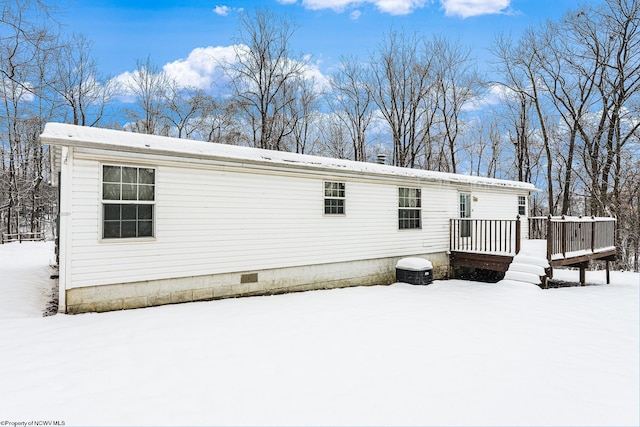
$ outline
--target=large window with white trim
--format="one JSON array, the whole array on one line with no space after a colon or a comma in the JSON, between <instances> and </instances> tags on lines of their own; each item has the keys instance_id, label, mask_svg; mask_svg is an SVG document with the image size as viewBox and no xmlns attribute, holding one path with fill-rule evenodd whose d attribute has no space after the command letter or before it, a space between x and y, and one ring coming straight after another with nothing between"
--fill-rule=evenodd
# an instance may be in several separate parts
<instances>
[{"instance_id":1,"label":"large window with white trim","mask_svg":"<svg viewBox=\"0 0 640 427\"><path fill-rule=\"evenodd\" d=\"M155 177L155 169L146 167L138 167L115 165L102 165L102 238L107 239L149 237L153 237L154 233Z\"/></svg>"},{"instance_id":2,"label":"large window with white trim","mask_svg":"<svg viewBox=\"0 0 640 427\"><path fill-rule=\"evenodd\" d=\"M399 229L420 229L422 224L421 223L421 189L417 188L410 188L400 187L399 190L398 207L399 205L398 213Z\"/></svg>"}]
</instances>

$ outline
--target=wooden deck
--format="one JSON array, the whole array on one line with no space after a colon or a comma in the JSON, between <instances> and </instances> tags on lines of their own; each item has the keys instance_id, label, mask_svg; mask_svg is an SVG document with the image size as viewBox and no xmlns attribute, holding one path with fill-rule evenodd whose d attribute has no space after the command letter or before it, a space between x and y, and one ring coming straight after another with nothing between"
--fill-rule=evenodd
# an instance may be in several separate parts
<instances>
[{"instance_id":1,"label":"wooden deck","mask_svg":"<svg viewBox=\"0 0 640 427\"><path fill-rule=\"evenodd\" d=\"M578 217L550 217L533 217L528 219L528 236L523 237L521 220L518 216L515 220L475 219L450 219L450 263L452 267L458 266L503 272L507 271L515 255L520 252L523 238L546 241L546 257L551 267L548 272L548 277L553 278L553 267L567 266L580 268L580 283L585 285L585 272L592 260L602 260L606 262L607 276L607 283L609 283L609 262L616 260L615 234L616 220L612 218Z\"/></svg>"}]
</instances>

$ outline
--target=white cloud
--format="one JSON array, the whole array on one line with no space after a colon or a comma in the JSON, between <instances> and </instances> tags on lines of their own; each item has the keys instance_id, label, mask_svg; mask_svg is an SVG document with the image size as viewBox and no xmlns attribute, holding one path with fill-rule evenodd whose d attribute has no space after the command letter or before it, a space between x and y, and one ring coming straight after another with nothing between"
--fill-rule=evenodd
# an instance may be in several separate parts
<instances>
[{"instance_id":1,"label":"white cloud","mask_svg":"<svg viewBox=\"0 0 640 427\"><path fill-rule=\"evenodd\" d=\"M511 0L440 0L443 10L444 8L446 16L458 16L464 18L480 15L491 14L505 13L507 8L510 6Z\"/></svg>"},{"instance_id":2,"label":"white cloud","mask_svg":"<svg viewBox=\"0 0 640 427\"><path fill-rule=\"evenodd\" d=\"M337 12L341 12L348 8L357 6L368 3L373 5L378 8L381 12L393 15L405 15L413 12L415 9L424 7L425 4L432 0L302 0L302 5L306 8L313 10L330 9ZM280 0L281 3L290 4L296 1Z\"/></svg>"},{"instance_id":3,"label":"white cloud","mask_svg":"<svg viewBox=\"0 0 640 427\"><path fill-rule=\"evenodd\" d=\"M329 9L340 12L367 4L375 6L380 12L395 15L406 15L412 13L417 9L423 8L426 5L434 2L436 0L301 0L302 7L313 10ZM507 13L506 9L510 6L511 0L439 0L447 16L459 16L463 18L477 15L503 13ZM277 0L282 4L297 4L298 0ZM360 16L361 12L355 9L350 15L352 19L356 19Z\"/></svg>"},{"instance_id":4,"label":"white cloud","mask_svg":"<svg viewBox=\"0 0 640 427\"><path fill-rule=\"evenodd\" d=\"M209 47L194 48L186 59L180 59L166 64L163 67L164 72L173 79L181 86L209 89L215 81L224 77L221 65L225 63L234 62L236 54L233 46L208 46Z\"/></svg>"},{"instance_id":5,"label":"white cloud","mask_svg":"<svg viewBox=\"0 0 640 427\"><path fill-rule=\"evenodd\" d=\"M302 67L302 75L304 79L309 80L314 82L314 88L317 93L320 93L330 88L330 83L328 77L321 72L318 62L313 63L309 62Z\"/></svg>"},{"instance_id":6,"label":"white cloud","mask_svg":"<svg viewBox=\"0 0 640 427\"><path fill-rule=\"evenodd\" d=\"M358 20L362 14L362 13L360 10L356 9L357 10L353 10L350 14L350 19L354 20Z\"/></svg>"},{"instance_id":7,"label":"white cloud","mask_svg":"<svg viewBox=\"0 0 640 427\"><path fill-rule=\"evenodd\" d=\"M216 5L214 9L213 10L214 13L221 16L227 16L231 10L231 8L225 5Z\"/></svg>"},{"instance_id":8,"label":"white cloud","mask_svg":"<svg viewBox=\"0 0 640 427\"><path fill-rule=\"evenodd\" d=\"M193 49L187 58L178 60L165 64L162 68L163 72L170 78L174 80L180 87L191 87L209 90L216 83L221 83L225 81L226 77L222 68L223 64L236 62L236 46L231 46L202 47ZM127 71L122 73L114 78L120 88L118 97L121 102L129 103L134 101L134 96L130 89L133 82L132 80L137 71Z\"/></svg>"},{"instance_id":9,"label":"white cloud","mask_svg":"<svg viewBox=\"0 0 640 427\"><path fill-rule=\"evenodd\" d=\"M215 86L221 87L229 82L229 77L223 69L226 64L234 64L237 60L237 55L245 55L247 47L243 45L232 45L228 46L202 47L193 49L186 58L173 61L162 66L162 71L180 87L187 87L198 88L206 90L215 89ZM313 82L314 89L319 93L330 88L329 78L320 70L320 63L312 61L310 56L303 57L302 74L303 78ZM134 102L134 95L130 90L136 71L127 71L114 78L120 87L119 100L126 103Z\"/></svg>"},{"instance_id":10,"label":"white cloud","mask_svg":"<svg viewBox=\"0 0 640 427\"><path fill-rule=\"evenodd\" d=\"M502 103L509 99L514 97L514 92L506 86L498 84L492 84L486 92L479 96L468 101L462 107L462 111L469 112L481 111L485 109Z\"/></svg>"}]
</instances>

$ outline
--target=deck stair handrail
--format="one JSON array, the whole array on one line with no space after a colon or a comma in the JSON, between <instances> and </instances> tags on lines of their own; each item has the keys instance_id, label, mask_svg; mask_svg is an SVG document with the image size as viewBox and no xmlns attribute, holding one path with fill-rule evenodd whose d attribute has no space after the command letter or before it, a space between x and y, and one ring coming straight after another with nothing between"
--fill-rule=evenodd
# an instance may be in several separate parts
<instances>
[{"instance_id":1,"label":"deck stair handrail","mask_svg":"<svg viewBox=\"0 0 640 427\"><path fill-rule=\"evenodd\" d=\"M529 217L529 238L547 239L547 259L566 258L583 254L594 253L604 250L615 248L615 239L616 219L608 217L594 217L549 216L545 217Z\"/></svg>"},{"instance_id":2,"label":"deck stair handrail","mask_svg":"<svg viewBox=\"0 0 640 427\"><path fill-rule=\"evenodd\" d=\"M516 254L520 252L521 230L519 215L515 220L509 219L486 219L462 218L450 219L450 251Z\"/></svg>"}]
</instances>

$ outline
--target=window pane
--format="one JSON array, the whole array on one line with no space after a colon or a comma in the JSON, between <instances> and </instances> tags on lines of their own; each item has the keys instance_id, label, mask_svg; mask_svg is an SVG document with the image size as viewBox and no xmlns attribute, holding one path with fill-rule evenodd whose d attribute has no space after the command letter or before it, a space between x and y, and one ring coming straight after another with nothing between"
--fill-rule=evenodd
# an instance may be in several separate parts
<instances>
[{"instance_id":1,"label":"window pane","mask_svg":"<svg viewBox=\"0 0 640 427\"><path fill-rule=\"evenodd\" d=\"M121 237L123 238L132 237L136 237L136 221L122 221L121 226Z\"/></svg>"},{"instance_id":2,"label":"window pane","mask_svg":"<svg viewBox=\"0 0 640 427\"><path fill-rule=\"evenodd\" d=\"M122 184L122 200L137 200L137 185L133 184Z\"/></svg>"},{"instance_id":3,"label":"window pane","mask_svg":"<svg viewBox=\"0 0 640 427\"><path fill-rule=\"evenodd\" d=\"M417 229L421 228L421 209L398 209L399 225L399 229Z\"/></svg>"},{"instance_id":4,"label":"window pane","mask_svg":"<svg viewBox=\"0 0 640 427\"><path fill-rule=\"evenodd\" d=\"M121 167L117 166L106 166L106 164L103 168L103 182L119 183L121 180Z\"/></svg>"},{"instance_id":5,"label":"window pane","mask_svg":"<svg viewBox=\"0 0 640 427\"><path fill-rule=\"evenodd\" d=\"M138 224L138 237L150 237L152 236L153 228L153 222L151 221L139 221Z\"/></svg>"},{"instance_id":6,"label":"window pane","mask_svg":"<svg viewBox=\"0 0 640 427\"><path fill-rule=\"evenodd\" d=\"M103 227L103 237L106 238L119 238L120 236L120 222L118 221L105 221Z\"/></svg>"},{"instance_id":7,"label":"window pane","mask_svg":"<svg viewBox=\"0 0 640 427\"><path fill-rule=\"evenodd\" d=\"M139 171L139 183L144 184L155 184L154 169L148 168L140 168Z\"/></svg>"},{"instance_id":8,"label":"window pane","mask_svg":"<svg viewBox=\"0 0 640 427\"><path fill-rule=\"evenodd\" d=\"M103 199L108 200L119 200L121 199L120 194L120 184L105 184L107 183L103 184Z\"/></svg>"},{"instance_id":9,"label":"window pane","mask_svg":"<svg viewBox=\"0 0 640 427\"><path fill-rule=\"evenodd\" d=\"M125 220L136 220L137 218L137 205L128 205L124 204L123 206L122 204L122 219Z\"/></svg>"},{"instance_id":10,"label":"window pane","mask_svg":"<svg viewBox=\"0 0 640 427\"><path fill-rule=\"evenodd\" d=\"M332 182L326 182L325 185L325 196L328 197L340 197L339 184L340 183Z\"/></svg>"},{"instance_id":11,"label":"window pane","mask_svg":"<svg viewBox=\"0 0 640 427\"><path fill-rule=\"evenodd\" d=\"M151 205L137 205L138 207L138 220L147 219L149 220L152 219L153 206Z\"/></svg>"},{"instance_id":12,"label":"window pane","mask_svg":"<svg viewBox=\"0 0 640 427\"><path fill-rule=\"evenodd\" d=\"M345 201L342 199L325 199L325 214L344 214L344 207Z\"/></svg>"},{"instance_id":13,"label":"window pane","mask_svg":"<svg viewBox=\"0 0 640 427\"><path fill-rule=\"evenodd\" d=\"M107 221L120 220L120 206L122 205L116 204L105 204L104 207L104 220Z\"/></svg>"},{"instance_id":14,"label":"window pane","mask_svg":"<svg viewBox=\"0 0 640 427\"><path fill-rule=\"evenodd\" d=\"M127 167L123 167L122 170L122 182L127 183L137 183L137 173L138 169L137 168Z\"/></svg>"},{"instance_id":15,"label":"window pane","mask_svg":"<svg viewBox=\"0 0 640 427\"><path fill-rule=\"evenodd\" d=\"M154 200L154 187L150 185L140 185L138 189L138 200L150 201Z\"/></svg>"}]
</instances>

